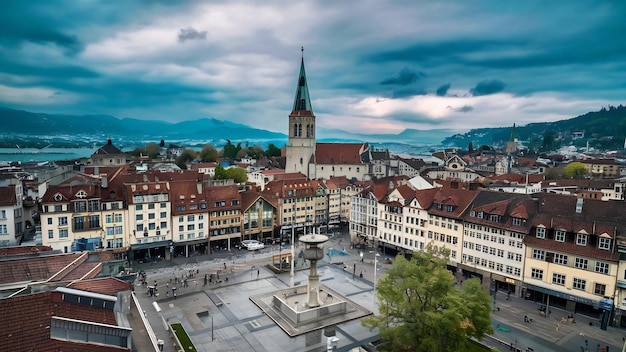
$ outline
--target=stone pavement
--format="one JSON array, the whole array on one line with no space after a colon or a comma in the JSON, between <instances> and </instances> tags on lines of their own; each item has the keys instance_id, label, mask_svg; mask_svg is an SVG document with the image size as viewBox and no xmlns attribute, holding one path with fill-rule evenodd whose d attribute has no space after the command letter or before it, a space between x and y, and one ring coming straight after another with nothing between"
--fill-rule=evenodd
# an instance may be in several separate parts
<instances>
[{"instance_id":1,"label":"stone pavement","mask_svg":"<svg viewBox=\"0 0 626 352\"><path fill-rule=\"evenodd\" d=\"M134 270L142 269L146 271L148 284L157 279L158 296L149 298L144 287L137 286L136 291L146 315L158 337L166 342L164 351L173 350L173 341L165 322L180 321L189 331L193 341L199 342L198 351L220 350L239 351L325 351L324 343L312 343L302 336L291 339L261 312L248 298L253 294L289 287L290 279L289 273L277 275L264 266L270 262L271 254L278 254L278 246L271 246L259 252L227 251L188 258L175 258L171 261L137 265ZM560 318L568 313L551 306L552 313L548 318L538 315L539 304L516 297L505 300L505 293L498 293L496 303L499 310L492 312L494 334L482 340L502 351L518 350L523 352L529 347L536 351L581 351L587 341L588 351L596 351L598 342L602 347L609 345L612 352L620 351L626 331L611 326L605 331L600 329L596 320L583 316L576 316L576 323L561 323ZM325 257L320 263L321 284L340 290L342 294L377 314L374 298L373 282L382 276L391 265L385 263L385 259L392 256L379 253L374 276L374 248L351 248L349 237L346 233L334 236L324 245L326 253L332 247L335 255ZM376 334L361 326L358 320L337 327L337 335L341 341L339 350L346 350L366 344L374 339ZM221 279L219 283L204 285L204 275L219 274ZM296 283L306 281L307 270L297 270L294 279ZM194 277L187 279L187 287L181 287L174 278L188 276L194 270ZM177 284L177 298L173 298L171 288ZM151 303L156 301L162 312L156 312ZM533 319L532 323L524 323L524 314ZM283 253L289 252L289 247L283 247Z\"/></svg>"}]
</instances>

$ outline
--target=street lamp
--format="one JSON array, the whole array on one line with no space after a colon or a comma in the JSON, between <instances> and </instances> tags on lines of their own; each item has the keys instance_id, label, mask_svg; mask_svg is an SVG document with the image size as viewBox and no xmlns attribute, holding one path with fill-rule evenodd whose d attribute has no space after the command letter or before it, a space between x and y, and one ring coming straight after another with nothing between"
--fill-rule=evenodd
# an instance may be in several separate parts
<instances>
[{"instance_id":1,"label":"street lamp","mask_svg":"<svg viewBox=\"0 0 626 352\"><path fill-rule=\"evenodd\" d=\"M374 260L374 305L376 302L376 297L377 279L377 261L378 261L377 257L381 256L379 255L381 254L375 253Z\"/></svg>"}]
</instances>

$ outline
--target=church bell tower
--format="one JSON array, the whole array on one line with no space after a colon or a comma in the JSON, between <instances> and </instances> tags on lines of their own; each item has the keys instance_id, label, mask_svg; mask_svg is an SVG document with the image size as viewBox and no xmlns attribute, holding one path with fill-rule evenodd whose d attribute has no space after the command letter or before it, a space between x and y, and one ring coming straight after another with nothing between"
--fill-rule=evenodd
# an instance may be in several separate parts
<instances>
[{"instance_id":1,"label":"church bell tower","mask_svg":"<svg viewBox=\"0 0 626 352\"><path fill-rule=\"evenodd\" d=\"M303 54L302 55L301 64L297 87L294 101L292 111L289 116L289 134L288 143L286 147L286 173L300 172L311 179L315 178L314 171L314 159L316 142L315 137L315 116L313 113L307 83L305 72ZM308 167L311 163L312 167Z\"/></svg>"}]
</instances>

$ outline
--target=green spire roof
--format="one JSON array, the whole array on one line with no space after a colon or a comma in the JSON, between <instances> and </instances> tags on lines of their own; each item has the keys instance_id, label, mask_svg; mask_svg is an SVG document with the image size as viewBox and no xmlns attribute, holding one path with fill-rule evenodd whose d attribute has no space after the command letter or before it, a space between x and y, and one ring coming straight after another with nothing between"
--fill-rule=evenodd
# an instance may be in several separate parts
<instances>
[{"instance_id":1,"label":"green spire roof","mask_svg":"<svg viewBox=\"0 0 626 352\"><path fill-rule=\"evenodd\" d=\"M300 71L298 79L298 83L292 111L307 111L312 112L312 108L306 79L303 56L302 55L301 66ZM303 53L303 47L302 49Z\"/></svg>"}]
</instances>

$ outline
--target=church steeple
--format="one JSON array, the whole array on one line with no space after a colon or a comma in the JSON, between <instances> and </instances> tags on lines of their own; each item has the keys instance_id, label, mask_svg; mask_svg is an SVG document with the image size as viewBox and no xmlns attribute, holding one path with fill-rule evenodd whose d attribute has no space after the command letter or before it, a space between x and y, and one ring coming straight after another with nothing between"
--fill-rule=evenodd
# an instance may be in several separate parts
<instances>
[{"instance_id":1,"label":"church steeple","mask_svg":"<svg viewBox=\"0 0 626 352\"><path fill-rule=\"evenodd\" d=\"M292 111L306 111L312 113L312 109L307 83L304 64L303 53L303 46L301 49L302 53L301 66L299 75L298 79L298 83L295 97Z\"/></svg>"}]
</instances>

